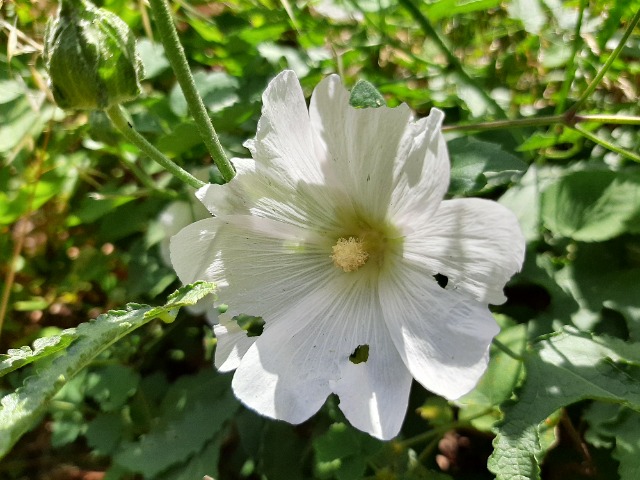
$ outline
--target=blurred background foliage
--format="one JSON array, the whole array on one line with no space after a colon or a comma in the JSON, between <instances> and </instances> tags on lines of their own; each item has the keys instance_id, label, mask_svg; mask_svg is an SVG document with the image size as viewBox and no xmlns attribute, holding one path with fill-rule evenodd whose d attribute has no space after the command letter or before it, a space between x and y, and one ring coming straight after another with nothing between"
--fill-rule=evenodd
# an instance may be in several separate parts
<instances>
[{"instance_id":1,"label":"blurred background foliage","mask_svg":"<svg viewBox=\"0 0 640 480\"><path fill-rule=\"evenodd\" d=\"M577 100L617 45L640 0L411 0L225 1L176 0L171 2L181 39L207 108L230 156L248 157L242 143L254 135L267 82L286 67L295 70L307 95L326 74L339 73L348 87L363 78L377 87L391 106L406 102L421 116L435 106L445 111L452 158L451 196L481 196L499 200L518 214L529 244L525 269L507 286L508 303L494 309L502 326L501 342L519 353L531 339L569 325L626 340L640 341L640 167L618 152L608 150L562 122L507 129L458 128L488 121L562 115ZM181 312L174 324L151 323L119 342L61 390L40 422L0 463L0 479L201 479L205 474L219 479L492 479L486 465L500 404L509 398L523 374L522 364L496 349L487 376L476 390L453 406L415 385L400 439L383 444L347 426L332 396L320 413L299 427L266 420L241 407L229 390L230 377L216 374L211 365L215 341L202 309ZM54 1L3 1L0 17L0 352L26 345L132 301L160 305L179 284L166 258L167 237L201 215L190 192L122 139L101 112L63 112L53 105L41 56L45 24L58 8ZM639 414L614 405L583 400L549 418L544 440L543 478L633 479L640 469ZM143 96L126 106L138 131L179 164L205 179L221 181L188 115L186 104L155 34L150 11L143 0L105 0L97 3L122 17L136 33L146 73ZM580 114L639 116L640 36L635 31L601 83L580 108ZM640 144L637 125L584 123L587 132L637 154ZM28 367L3 377L0 394L14 390L33 371Z\"/></svg>"}]
</instances>

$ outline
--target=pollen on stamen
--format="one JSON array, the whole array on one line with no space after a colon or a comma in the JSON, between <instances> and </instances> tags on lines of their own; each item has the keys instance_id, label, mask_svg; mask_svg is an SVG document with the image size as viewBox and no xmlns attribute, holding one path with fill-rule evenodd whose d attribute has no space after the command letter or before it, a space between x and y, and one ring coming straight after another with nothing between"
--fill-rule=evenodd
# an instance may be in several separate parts
<instances>
[{"instance_id":1,"label":"pollen on stamen","mask_svg":"<svg viewBox=\"0 0 640 480\"><path fill-rule=\"evenodd\" d=\"M365 249L362 240L354 237L349 237L348 239L340 238L332 248L332 253L331 257L335 266L341 268L343 271L348 272L356 271L367 262L369 255Z\"/></svg>"}]
</instances>

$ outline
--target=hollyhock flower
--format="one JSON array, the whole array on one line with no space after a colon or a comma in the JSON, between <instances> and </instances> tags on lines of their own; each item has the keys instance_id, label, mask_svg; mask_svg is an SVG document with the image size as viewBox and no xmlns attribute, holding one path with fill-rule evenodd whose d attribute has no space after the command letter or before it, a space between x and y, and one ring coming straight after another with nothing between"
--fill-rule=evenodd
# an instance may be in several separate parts
<instances>
[{"instance_id":1,"label":"hollyhock flower","mask_svg":"<svg viewBox=\"0 0 640 480\"><path fill-rule=\"evenodd\" d=\"M490 343L499 330L487 306L504 302L503 285L522 265L525 243L514 214L497 203L480 199L442 200L448 188L450 165L445 141L441 133L442 113L434 108L428 117L416 120L405 104L395 108L357 109L348 105L349 95L336 75L324 79L313 92L309 108L294 72L286 71L274 78L263 95L263 110L255 139L247 143L253 160L234 159L238 175L227 185L203 186L196 195L214 216L186 227L171 240L172 263L182 281L208 280L218 283L220 299L230 306L214 329L217 337L216 366L223 371L236 370L231 384L237 397L251 409L273 418L299 424L317 412L331 392L339 395L339 407L353 426L384 440L396 436L405 416L412 377L430 391L453 400L472 390L487 367ZM247 333L233 318L241 313L262 317L265 327L260 335Z\"/></svg>"}]
</instances>

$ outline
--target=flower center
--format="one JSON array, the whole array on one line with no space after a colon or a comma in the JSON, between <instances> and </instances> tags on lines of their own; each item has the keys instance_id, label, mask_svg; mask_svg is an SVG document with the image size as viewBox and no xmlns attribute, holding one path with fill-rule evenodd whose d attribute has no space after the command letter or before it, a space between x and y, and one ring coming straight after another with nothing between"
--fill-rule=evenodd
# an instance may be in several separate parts
<instances>
[{"instance_id":1,"label":"flower center","mask_svg":"<svg viewBox=\"0 0 640 480\"><path fill-rule=\"evenodd\" d=\"M335 266L341 268L343 271L348 272L356 271L366 263L369 257L369 254L366 249L362 239L353 237L349 237L348 239L342 238L338 239L337 243L332 248L332 253L331 257Z\"/></svg>"}]
</instances>

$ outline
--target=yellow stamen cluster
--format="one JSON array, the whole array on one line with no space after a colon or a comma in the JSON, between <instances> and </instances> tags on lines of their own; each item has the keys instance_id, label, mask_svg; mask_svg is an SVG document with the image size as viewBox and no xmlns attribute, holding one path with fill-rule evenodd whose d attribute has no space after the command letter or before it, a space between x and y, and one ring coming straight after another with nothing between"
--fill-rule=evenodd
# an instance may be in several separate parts
<instances>
[{"instance_id":1,"label":"yellow stamen cluster","mask_svg":"<svg viewBox=\"0 0 640 480\"><path fill-rule=\"evenodd\" d=\"M356 271L366 263L369 257L368 253L365 249L363 241L359 238L349 237L348 239L340 238L332 248L332 253L331 257L335 266L341 268L343 271L348 272Z\"/></svg>"}]
</instances>

